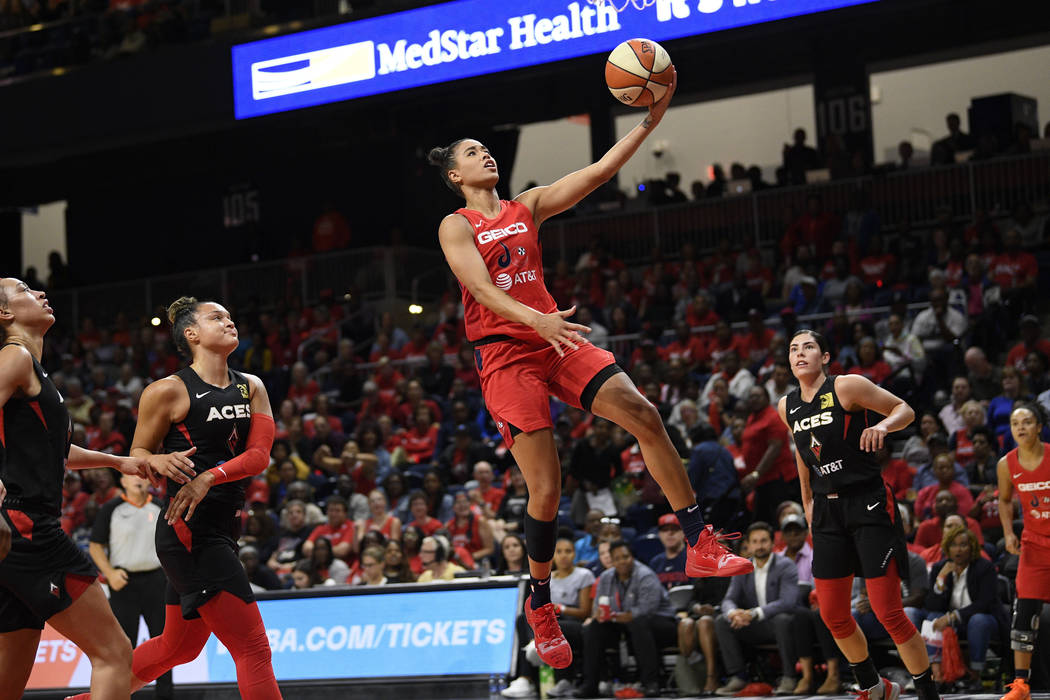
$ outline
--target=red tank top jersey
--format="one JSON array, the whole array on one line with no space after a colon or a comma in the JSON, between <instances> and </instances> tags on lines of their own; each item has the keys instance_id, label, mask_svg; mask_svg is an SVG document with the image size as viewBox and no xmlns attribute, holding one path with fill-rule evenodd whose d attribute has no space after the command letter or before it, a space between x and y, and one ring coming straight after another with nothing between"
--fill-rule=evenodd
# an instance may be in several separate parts
<instances>
[{"instance_id":1,"label":"red tank top jersey","mask_svg":"<svg viewBox=\"0 0 1050 700\"><path fill-rule=\"evenodd\" d=\"M542 263L542 251L538 236L538 229L528 208L519 202L501 199L499 215L490 219L475 210L462 208L454 212L468 219L474 233L474 241L487 267L493 284L521 303L545 314L556 310L556 303L545 286ZM505 319L477 302L467 289L461 285L467 338L473 342L489 336L505 336L541 344L545 342L534 330L522 324Z\"/></svg>"},{"instance_id":2,"label":"red tank top jersey","mask_svg":"<svg viewBox=\"0 0 1050 700\"><path fill-rule=\"evenodd\" d=\"M1022 540L1032 539L1045 546L1050 546L1050 445L1043 443L1044 454L1042 461L1036 469L1029 471L1020 464L1016 448L1007 453L1007 461L1013 486L1020 501L1023 514L1023 525Z\"/></svg>"},{"instance_id":3,"label":"red tank top jersey","mask_svg":"<svg viewBox=\"0 0 1050 700\"><path fill-rule=\"evenodd\" d=\"M463 547L472 553L481 549L483 545L480 536L477 519L475 515L471 513L469 519L463 526L459 526L456 521L456 517L451 518L446 525L450 538L453 547Z\"/></svg>"},{"instance_id":4,"label":"red tank top jersey","mask_svg":"<svg viewBox=\"0 0 1050 700\"><path fill-rule=\"evenodd\" d=\"M393 522L393 516L388 513L381 527L377 527L374 521L370 516L365 522L365 531L378 531L388 539L391 539L391 530Z\"/></svg>"}]
</instances>

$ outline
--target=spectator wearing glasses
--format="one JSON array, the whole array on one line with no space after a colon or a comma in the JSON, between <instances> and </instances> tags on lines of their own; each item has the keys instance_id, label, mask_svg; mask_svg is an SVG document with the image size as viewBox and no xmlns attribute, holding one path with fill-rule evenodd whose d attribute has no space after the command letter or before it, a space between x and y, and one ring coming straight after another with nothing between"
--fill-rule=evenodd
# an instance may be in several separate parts
<instances>
[{"instance_id":1,"label":"spectator wearing glasses","mask_svg":"<svg viewBox=\"0 0 1050 700\"><path fill-rule=\"evenodd\" d=\"M385 585L389 582L384 571L384 551L378 547L369 547L362 554L360 559L361 573L357 585L363 585L374 586Z\"/></svg>"}]
</instances>

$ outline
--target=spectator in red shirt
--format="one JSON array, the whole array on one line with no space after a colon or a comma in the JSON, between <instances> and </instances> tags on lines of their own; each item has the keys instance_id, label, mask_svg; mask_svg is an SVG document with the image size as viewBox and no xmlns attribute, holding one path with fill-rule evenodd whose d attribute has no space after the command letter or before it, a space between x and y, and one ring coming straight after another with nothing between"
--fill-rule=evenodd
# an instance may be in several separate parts
<instances>
[{"instance_id":1,"label":"spectator in red shirt","mask_svg":"<svg viewBox=\"0 0 1050 700\"><path fill-rule=\"evenodd\" d=\"M1038 266L1035 256L1020 249L1021 239L1020 233L1015 230L1010 230L1003 237L1005 251L994 258L989 271L989 275L992 279L1004 292L1034 287L1038 271Z\"/></svg>"},{"instance_id":2,"label":"spectator in red shirt","mask_svg":"<svg viewBox=\"0 0 1050 700\"><path fill-rule=\"evenodd\" d=\"M973 498L968 488L955 480L955 463L952 453L948 452L937 455L933 462L932 471L938 482L920 489L915 502L915 514L920 521L932 517L935 513L935 500L939 498L941 493L947 491L954 496L958 512L968 513L973 505Z\"/></svg>"},{"instance_id":3,"label":"spectator in red shirt","mask_svg":"<svg viewBox=\"0 0 1050 700\"><path fill-rule=\"evenodd\" d=\"M494 553L494 541L490 523L484 515L479 515L473 511L468 494L464 491L458 491L454 497L453 502L453 516L446 524L452 547L466 549L473 560L478 561Z\"/></svg>"},{"instance_id":4,"label":"spectator in red shirt","mask_svg":"<svg viewBox=\"0 0 1050 700\"><path fill-rule=\"evenodd\" d=\"M768 394L763 386L754 386L749 390L747 404L750 411L742 436L742 449L745 462L749 472L740 483L745 491L755 490L755 519L776 523L775 511L779 503L785 500L798 500L797 468L788 444L788 432L776 409L770 403Z\"/></svg>"},{"instance_id":5,"label":"spectator in red shirt","mask_svg":"<svg viewBox=\"0 0 1050 700\"><path fill-rule=\"evenodd\" d=\"M430 409L433 420L439 424L442 420L442 413L437 403L429 398L425 398L423 385L418 379L411 379L406 386L406 401L400 405L398 412L398 421L403 425L410 424L420 405L425 405Z\"/></svg>"},{"instance_id":6,"label":"spectator in red shirt","mask_svg":"<svg viewBox=\"0 0 1050 700\"><path fill-rule=\"evenodd\" d=\"M88 449L115 455L122 455L126 453L127 441L122 434L114 429L114 415L109 412L100 414L98 432L89 442Z\"/></svg>"},{"instance_id":7,"label":"spectator in red shirt","mask_svg":"<svg viewBox=\"0 0 1050 700\"><path fill-rule=\"evenodd\" d=\"M369 357L369 362L374 363L379 362L381 358L386 357L393 360L402 358L402 353L392 348L390 336L385 333L381 332L377 334L376 339L372 346Z\"/></svg>"},{"instance_id":8,"label":"spectator in red shirt","mask_svg":"<svg viewBox=\"0 0 1050 700\"><path fill-rule=\"evenodd\" d=\"M81 475L76 471L68 470L64 474L63 487L63 500L61 510L61 526L67 535L85 523L85 507L91 496L82 489Z\"/></svg>"},{"instance_id":9,"label":"spectator in red shirt","mask_svg":"<svg viewBox=\"0 0 1050 700\"><path fill-rule=\"evenodd\" d=\"M754 367L763 364L768 354L770 345L776 332L764 323L762 313L757 308L753 308L748 311L748 331L738 338L738 346L745 366Z\"/></svg>"},{"instance_id":10,"label":"spectator in red shirt","mask_svg":"<svg viewBox=\"0 0 1050 700\"><path fill-rule=\"evenodd\" d=\"M904 459L893 459L888 447L884 446L875 454L881 466L883 479L899 501L912 500L909 495L916 471Z\"/></svg>"},{"instance_id":11,"label":"spectator in red shirt","mask_svg":"<svg viewBox=\"0 0 1050 700\"><path fill-rule=\"evenodd\" d=\"M324 210L315 221L312 234L312 247L314 252L326 252L346 248L350 242L350 227L342 213L337 210L332 203L326 203Z\"/></svg>"},{"instance_id":12,"label":"spectator in red shirt","mask_svg":"<svg viewBox=\"0 0 1050 700\"><path fill-rule=\"evenodd\" d=\"M429 463L434 456L440 426L434 419L431 409L426 403L420 403L415 412L412 426L401 435L401 445L405 451L409 462L415 464L422 464Z\"/></svg>"},{"instance_id":13,"label":"spectator in red shirt","mask_svg":"<svg viewBox=\"0 0 1050 700\"><path fill-rule=\"evenodd\" d=\"M859 270L862 281L870 287L880 287L887 285L895 279L896 257L891 253L885 251L881 236L876 234L869 239L867 254L859 261Z\"/></svg>"},{"instance_id":14,"label":"spectator in red shirt","mask_svg":"<svg viewBox=\"0 0 1050 700\"><path fill-rule=\"evenodd\" d=\"M326 505L327 522L313 529L302 545L302 557L310 557L315 543L318 537L325 537L330 540L335 557L352 563L357 551L355 524L348 517L348 502L341 496L333 494L329 496Z\"/></svg>"},{"instance_id":15,"label":"spectator in red shirt","mask_svg":"<svg viewBox=\"0 0 1050 700\"><path fill-rule=\"evenodd\" d=\"M706 345L701 338L692 335L689 323L685 320L681 320L675 323L676 339L665 348L665 355L668 360L681 359L690 370L706 360Z\"/></svg>"},{"instance_id":16,"label":"spectator in red shirt","mask_svg":"<svg viewBox=\"0 0 1050 700\"><path fill-rule=\"evenodd\" d=\"M294 364L291 371L291 384L288 391L287 398L292 401L300 412L305 411L312 403L320 388L316 380L309 378L307 365L301 361Z\"/></svg>"},{"instance_id":17,"label":"spectator in red shirt","mask_svg":"<svg viewBox=\"0 0 1050 700\"><path fill-rule=\"evenodd\" d=\"M727 322L723 320L718 320L715 325L714 335L708 343L707 351L710 361L712 371L719 371L725 356L731 353L741 354L739 337L733 335Z\"/></svg>"},{"instance_id":18,"label":"spectator in red shirt","mask_svg":"<svg viewBox=\"0 0 1050 700\"><path fill-rule=\"evenodd\" d=\"M945 519L949 516L958 513L958 505L954 494L948 490L942 490L937 493L934 505L935 516L921 522L916 531L914 544L924 549L941 543ZM965 517L966 525L978 538L979 543L983 545L984 539L977 521L969 517ZM915 520L921 520L917 515Z\"/></svg>"},{"instance_id":19,"label":"spectator in red shirt","mask_svg":"<svg viewBox=\"0 0 1050 700\"><path fill-rule=\"evenodd\" d=\"M867 336L860 340L857 347L858 363L848 369L848 374L857 374L865 377L877 385L881 385L890 375L892 371L888 363L881 359L881 353L874 338Z\"/></svg>"},{"instance_id":20,"label":"spectator in red shirt","mask_svg":"<svg viewBox=\"0 0 1050 700\"><path fill-rule=\"evenodd\" d=\"M1039 351L1050 358L1050 340L1040 337L1041 330L1038 317L1028 313L1020 318L1020 327L1021 341L1012 347L1008 353L1006 361L1006 365L1015 367L1022 375L1028 371L1025 362L1027 354L1033 351Z\"/></svg>"},{"instance_id":21,"label":"spectator in red shirt","mask_svg":"<svg viewBox=\"0 0 1050 700\"><path fill-rule=\"evenodd\" d=\"M473 477L478 482L478 486L470 491L470 497L473 504L481 508L486 517L490 519L494 518L506 493L505 489L494 486L494 473L492 465L487 461L480 461L475 464L473 471Z\"/></svg>"},{"instance_id":22,"label":"spectator in red shirt","mask_svg":"<svg viewBox=\"0 0 1050 700\"><path fill-rule=\"evenodd\" d=\"M364 520L359 529L362 539L367 533L375 531L383 535L386 540L401 540L402 523L399 518L389 511L389 502L385 493L379 489L373 489L368 496L370 516Z\"/></svg>"},{"instance_id":23,"label":"spectator in red shirt","mask_svg":"<svg viewBox=\"0 0 1050 700\"><path fill-rule=\"evenodd\" d=\"M420 490L415 490L409 496L409 504L410 512L414 519L406 525L406 531L411 528L417 528L422 531L424 536L429 536L443 527L443 523L439 520L431 516L428 512L428 502L426 494Z\"/></svg>"},{"instance_id":24,"label":"spectator in red shirt","mask_svg":"<svg viewBox=\"0 0 1050 700\"><path fill-rule=\"evenodd\" d=\"M690 327L705 327L714 326L721 318L718 314L712 307L712 300L710 294L705 291L698 291L686 309L686 320Z\"/></svg>"},{"instance_id":25,"label":"spectator in red shirt","mask_svg":"<svg viewBox=\"0 0 1050 700\"><path fill-rule=\"evenodd\" d=\"M455 379L461 380L466 389L476 391L480 391L480 378L476 366L473 351L469 345L463 345L458 351L456 355L456 364L453 385L450 395L457 393L455 386Z\"/></svg>"},{"instance_id":26,"label":"spectator in red shirt","mask_svg":"<svg viewBox=\"0 0 1050 700\"><path fill-rule=\"evenodd\" d=\"M841 225L837 216L824 210L822 197L814 192L807 197L807 212L798 219L789 227L780 243L783 258L789 258L798 245L808 245L819 254L824 251L829 251L833 242L841 230Z\"/></svg>"}]
</instances>

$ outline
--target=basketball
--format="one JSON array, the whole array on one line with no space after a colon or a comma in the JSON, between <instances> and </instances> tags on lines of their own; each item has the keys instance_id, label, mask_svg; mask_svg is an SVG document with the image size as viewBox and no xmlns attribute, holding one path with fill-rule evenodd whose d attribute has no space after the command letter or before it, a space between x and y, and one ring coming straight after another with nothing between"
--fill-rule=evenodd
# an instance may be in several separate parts
<instances>
[{"instance_id":1,"label":"basketball","mask_svg":"<svg viewBox=\"0 0 1050 700\"><path fill-rule=\"evenodd\" d=\"M656 42L641 38L634 38L621 43L611 52L607 60L605 71L606 82L610 91L619 102L632 106L645 107L659 101L671 84L673 76L673 65L667 52Z\"/></svg>"}]
</instances>

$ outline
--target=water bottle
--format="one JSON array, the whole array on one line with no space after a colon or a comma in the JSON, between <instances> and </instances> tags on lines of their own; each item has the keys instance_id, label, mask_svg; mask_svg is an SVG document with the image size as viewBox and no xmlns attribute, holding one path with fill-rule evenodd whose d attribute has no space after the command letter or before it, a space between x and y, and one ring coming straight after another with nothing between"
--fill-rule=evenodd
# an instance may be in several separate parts
<instances>
[{"instance_id":1,"label":"water bottle","mask_svg":"<svg viewBox=\"0 0 1050 700\"><path fill-rule=\"evenodd\" d=\"M547 664L543 664L539 670L539 692L540 698L547 698L549 692L555 684L554 677L553 668Z\"/></svg>"},{"instance_id":2,"label":"water bottle","mask_svg":"<svg viewBox=\"0 0 1050 700\"><path fill-rule=\"evenodd\" d=\"M490 700L495 700L502 697L501 695L500 680L498 674L490 674L489 681L489 696Z\"/></svg>"}]
</instances>

